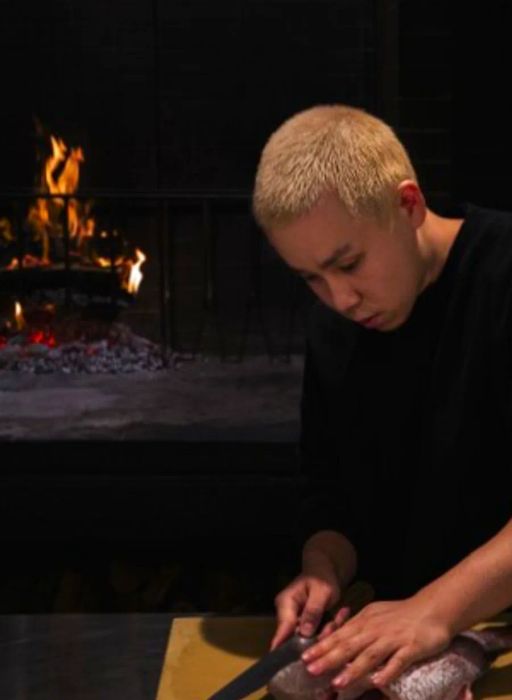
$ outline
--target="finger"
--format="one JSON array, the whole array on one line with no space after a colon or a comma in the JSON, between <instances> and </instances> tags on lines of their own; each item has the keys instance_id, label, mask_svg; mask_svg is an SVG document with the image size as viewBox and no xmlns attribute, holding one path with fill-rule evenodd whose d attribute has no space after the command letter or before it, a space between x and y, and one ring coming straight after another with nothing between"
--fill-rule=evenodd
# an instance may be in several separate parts
<instances>
[{"instance_id":1,"label":"finger","mask_svg":"<svg viewBox=\"0 0 512 700\"><path fill-rule=\"evenodd\" d=\"M344 628L336 631L304 652L301 658L306 662L308 671L315 675L321 674L328 670L334 670L351 661L364 649L364 643L361 637L351 637L346 641L340 635Z\"/></svg>"},{"instance_id":2,"label":"finger","mask_svg":"<svg viewBox=\"0 0 512 700\"><path fill-rule=\"evenodd\" d=\"M312 636L318 627L324 612L328 604L330 593L329 589L327 588L316 588L312 589L301 615L299 629L299 633L304 636Z\"/></svg>"},{"instance_id":3,"label":"finger","mask_svg":"<svg viewBox=\"0 0 512 700\"><path fill-rule=\"evenodd\" d=\"M336 625L336 629L328 635L323 636L300 656L306 663L310 663L330 653L332 649L338 648L338 653L343 653L343 657L345 661L349 661L353 655L360 651L361 637L361 630L358 625L354 626L353 620L346 624Z\"/></svg>"},{"instance_id":4,"label":"finger","mask_svg":"<svg viewBox=\"0 0 512 700\"><path fill-rule=\"evenodd\" d=\"M324 639L324 638L328 636L338 628L338 627L334 621L330 621L332 622L327 623L322 630L318 636L318 640Z\"/></svg>"},{"instance_id":5,"label":"finger","mask_svg":"<svg viewBox=\"0 0 512 700\"><path fill-rule=\"evenodd\" d=\"M342 625L350 615L350 609L345 606L339 610L336 614L334 619L326 624L318 636L319 640L323 639L328 636Z\"/></svg>"},{"instance_id":6,"label":"finger","mask_svg":"<svg viewBox=\"0 0 512 700\"><path fill-rule=\"evenodd\" d=\"M400 650L392 656L384 666L373 674L371 678L372 682L378 687L381 688L386 686L401 675L408 667L418 659L418 655Z\"/></svg>"},{"instance_id":7,"label":"finger","mask_svg":"<svg viewBox=\"0 0 512 700\"><path fill-rule=\"evenodd\" d=\"M343 671L333 680L332 685L337 689L342 689L361 680L369 674L377 669L389 656L389 650L376 643L364 648Z\"/></svg>"},{"instance_id":8,"label":"finger","mask_svg":"<svg viewBox=\"0 0 512 700\"><path fill-rule=\"evenodd\" d=\"M342 625L350 616L351 611L349 606L344 606L337 612L335 616L334 621L338 627Z\"/></svg>"}]
</instances>

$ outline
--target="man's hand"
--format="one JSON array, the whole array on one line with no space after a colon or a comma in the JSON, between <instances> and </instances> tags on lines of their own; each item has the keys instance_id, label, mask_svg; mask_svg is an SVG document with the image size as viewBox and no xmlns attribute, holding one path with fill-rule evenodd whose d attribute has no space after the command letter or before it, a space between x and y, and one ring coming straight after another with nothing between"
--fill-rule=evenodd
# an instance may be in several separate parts
<instances>
[{"instance_id":1,"label":"man's hand","mask_svg":"<svg viewBox=\"0 0 512 700\"><path fill-rule=\"evenodd\" d=\"M277 628L271 643L272 650L297 631L304 636L311 636L317 630L324 612L338 601L340 596L340 589L335 575L325 572L320 576L301 574L276 596L275 603L277 614ZM343 608L338 613L334 622L348 615L348 608ZM329 630L334 630L333 623L329 623L325 626Z\"/></svg>"},{"instance_id":2,"label":"man's hand","mask_svg":"<svg viewBox=\"0 0 512 700\"><path fill-rule=\"evenodd\" d=\"M432 616L430 607L422 599L410 598L402 601L372 603L348 621L305 652L302 657L307 665L308 671L316 675L339 668L340 672L333 681L333 686L337 689L345 688L369 674L377 687L384 687L406 670L413 663L442 651L451 641L448 626Z\"/></svg>"},{"instance_id":3,"label":"man's hand","mask_svg":"<svg viewBox=\"0 0 512 700\"><path fill-rule=\"evenodd\" d=\"M302 573L275 597L277 620L277 628L271 643L272 650L296 632L307 637L312 636L317 631L324 613L339 601L341 592L354 576L357 556L354 548L345 536L335 531L319 531L307 540L303 548L302 563ZM348 617L349 612L346 607L344 612L339 611L333 625L327 626L321 631L322 635L329 633Z\"/></svg>"}]
</instances>

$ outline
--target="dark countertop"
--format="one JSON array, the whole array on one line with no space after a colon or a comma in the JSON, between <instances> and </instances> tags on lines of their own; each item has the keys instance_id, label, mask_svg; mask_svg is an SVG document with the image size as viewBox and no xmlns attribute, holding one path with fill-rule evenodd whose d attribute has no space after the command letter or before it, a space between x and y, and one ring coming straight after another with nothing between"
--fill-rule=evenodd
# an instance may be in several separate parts
<instances>
[{"instance_id":1,"label":"dark countertop","mask_svg":"<svg viewBox=\"0 0 512 700\"><path fill-rule=\"evenodd\" d=\"M155 700L173 615L160 613L156 614L134 614L4 615L0 616L0 697L9 700Z\"/></svg>"}]
</instances>

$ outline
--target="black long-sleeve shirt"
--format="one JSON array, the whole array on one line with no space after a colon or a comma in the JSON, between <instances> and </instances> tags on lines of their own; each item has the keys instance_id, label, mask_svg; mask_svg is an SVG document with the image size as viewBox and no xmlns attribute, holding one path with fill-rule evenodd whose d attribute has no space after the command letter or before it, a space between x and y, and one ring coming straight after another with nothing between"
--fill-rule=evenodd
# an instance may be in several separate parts
<instances>
[{"instance_id":1,"label":"black long-sleeve shirt","mask_svg":"<svg viewBox=\"0 0 512 700\"><path fill-rule=\"evenodd\" d=\"M380 599L408 596L455 564L498 531L512 515L512 214L488 210L470 205L465 208L464 221L438 279L421 293L406 324L391 332L364 329L348 321L318 302L313 305L309 318L302 404L301 455L306 484L301 534L304 539L319 529L335 529L349 536L359 553L359 575L373 583Z\"/></svg>"}]
</instances>

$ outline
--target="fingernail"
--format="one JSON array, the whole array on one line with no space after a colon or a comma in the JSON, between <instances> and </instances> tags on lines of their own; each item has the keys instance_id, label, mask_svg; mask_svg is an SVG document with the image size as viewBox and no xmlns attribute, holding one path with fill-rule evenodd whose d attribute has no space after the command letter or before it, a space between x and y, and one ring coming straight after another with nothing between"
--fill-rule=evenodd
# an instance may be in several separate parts
<instances>
[{"instance_id":1,"label":"fingernail","mask_svg":"<svg viewBox=\"0 0 512 700\"><path fill-rule=\"evenodd\" d=\"M381 682L381 677L376 673L370 676L370 678L371 682L375 685L379 685Z\"/></svg>"},{"instance_id":2,"label":"fingernail","mask_svg":"<svg viewBox=\"0 0 512 700\"><path fill-rule=\"evenodd\" d=\"M309 649L301 655L302 660L307 661L312 658L313 655L312 654Z\"/></svg>"},{"instance_id":3,"label":"fingernail","mask_svg":"<svg viewBox=\"0 0 512 700\"><path fill-rule=\"evenodd\" d=\"M348 677L342 674L334 679L333 684L334 685L339 688L345 687L348 683Z\"/></svg>"},{"instance_id":4,"label":"fingernail","mask_svg":"<svg viewBox=\"0 0 512 700\"><path fill-rule=\"evenodd\" d=\"M307 666L307 671L314 674L315 673L319 672L321 670L319 665L314 663Z\"/></svg>"},{"instance_id":5,"label":"fingernail","mask_svg":"<svg viewBox=\"0 0 512 700\"><path fill-rule=\"evenodd\" d=\"M308 635L312 634L314 629L312 624L310 623L305 623L301 628L302 634L304 635Z\"/></svg>"}]
</instances>

